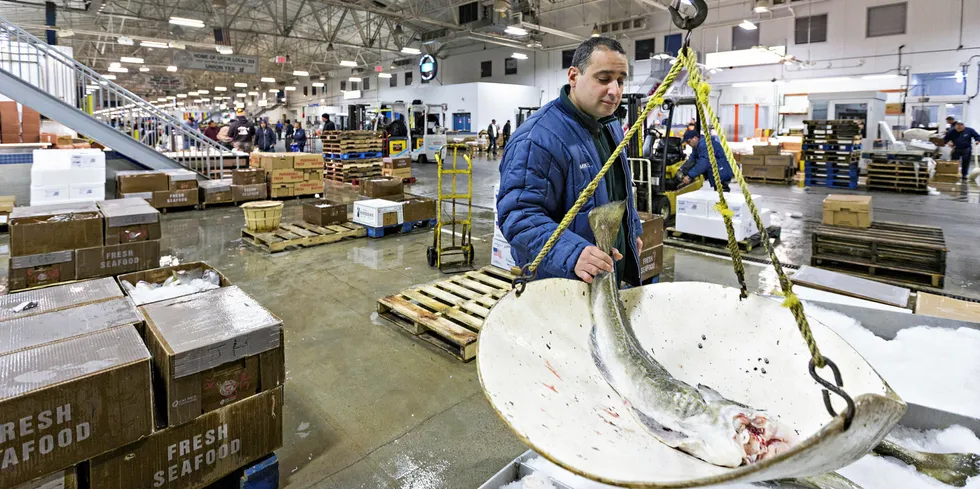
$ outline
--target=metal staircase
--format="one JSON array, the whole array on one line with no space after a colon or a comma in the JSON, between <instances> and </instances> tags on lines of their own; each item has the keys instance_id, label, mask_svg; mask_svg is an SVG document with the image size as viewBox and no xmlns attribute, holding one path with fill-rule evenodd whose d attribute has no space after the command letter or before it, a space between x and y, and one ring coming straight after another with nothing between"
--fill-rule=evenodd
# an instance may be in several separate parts
<instances>
[{"instance_id":1,"label":"metal staircase","mask_svg":"<svg viewBox=\"0 0 980 489\"><path fill-rule=\"evenodd\" d=\"M163 109L157 107L75 60L54 46L49 45L0 16L0 93L120 153L140 166L157 170L188 168L209 179L229 175L231 169L247 165L248 154L230 150L186 125Z\"/></svg>"}]
</instances>

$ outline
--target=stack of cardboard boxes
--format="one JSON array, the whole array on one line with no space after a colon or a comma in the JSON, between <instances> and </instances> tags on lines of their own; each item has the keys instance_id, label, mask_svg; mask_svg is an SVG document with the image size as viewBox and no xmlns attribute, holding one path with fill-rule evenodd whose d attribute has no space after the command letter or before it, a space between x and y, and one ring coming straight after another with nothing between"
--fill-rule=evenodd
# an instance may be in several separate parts
<instances>
[{"instance_id":1,"label":"stack of cardboard boxes","mask_svg":"<svg viewBox=\"0 0 980 489\"><path fill-rule=\"evenodd\" d=\"M401 179L381 177L361 182L360 189L361 195L370 199L353 202L353 222L372 228L381 228L410 223L419 223L437 218L437 202L433 199L404 193L404 186Z\"/></svg>"},{"instance_id":2,"label":"stack of cardboard boxes","mask_svg":"<svg viewBox=\"0 0 980 489\"><path fill-rule=\"evenodd\" d=\"M160 254L160 225L158 212L139 198L98 202L22 207L14 208L10 215L9 290L16 290L87 278L107 276L152 268L158 265Z\"/></svg>"},{"instance_id":3,"label":"stack of cardboard boxes","mask_svg":"<svg viewBox=\"0 0 980 489\"><path fill-rule=\"evenodd\" d=\"M8 101L4 102L0 102L0 143L7 144L21 143L21 128L20 115L18 109L18 104L15 102Z\"/></svg>"},{"instance_id":4,"label":"stack of cardboard boxes","mask_svg":"<svg viewBox=\"0 0 980 489\"><path fill-rule=\"evenodd\" d=\"M7 373L0 380L0 426L20 426L0 439L0 451L8 462L0 467L0 487L18 488L59 487L77 488L79 474L86 474L90 489L157 488L200 489L282 447L282 386L285 374L281 321L233 285L223 281L220 288L136 307L113 279L99 279L0 297L0 369ZM144 275L162 280L182 270L160 269ZM26 385L20 380L39 371L56 373ZM14 307L28 300L36 307L21 310ZM16 334L27 329L31 335Z\"/></svg>"},{"instance_id":5,"label":"stack of cardboard boxes","mask_svg":"<svg viewBox=\"0 0 980 489\"><path fill-rule=\"evenodd\" d=\"M404 180L412 178L411 157L399 157L395 158L385 157L382 161L382 176Z\"/></svg>"},{"instance_id":6,"label":"stack of cardboard boxes","mask_svg":"<svg viewBox=\"0 0 980 489\"><path fill-rule=\"evenodd\" d=\"M40 115L37 111L22 105L22 117L21 128L22 136L21 138L23 143L40 143L40 134L41 120Z\"/></svg>"},{"instance_id":7,"label":"stack of cardboard boxes","mask_svg":"<svg viewBox=\"0 0 980 489\"><path fill-rule=\"evenodd\" d=\"M195 173L187 170L169 170L165 171L124 171L116 173L116 195L120 198L141 198L147 201L156 209L196 206L199 202L199 194L197 178Z\"/></svg>"},{"instance_id":8,"label":"stack of cardboard boxes","mask_svg":"<svg viewBox=\"0 0 980 489\"><path fill-rule=\"evenodd\" d=\"M781 154L779 145L755 145L753 149L753 155L742 155L740 161L742 173L747 179L777 182L788 182L795 171L794 155L790 154Z\"/></svg>"},{"instance_id":9,"label":"stack of cardboard boxes","mask_svg":"<svg viewBox=\"0 0 980 489\"><path fill-rule=\"evenodd\" d=\"M268 190L266 186L266 176L265 171L261 168L244 168L233 170L231 188L233 201L237 203L258 200L266 199L268 194Z\"/></svg>"},{"instance_id":10,"label":"stack of cardboard boxes","mask_svg":"<svg viewBox=\"0 0 980 489\"><path fill-rule=\"evenodd\" d=\"M933 182L946 183L956 183L960 181L960 161L937 160L936 162L935 173L932 179Z\"/></svg>"},{"instance_id":11,"label":"stack of cardboard boxes","mask_svg":"<svg viewBox=\"0 0 980 489\"><path fill-rule=\"evenodd\" d=\"M257 167L264 170L268 184L268 197L272 198L311 195L323 192L324 184L324 163L321 155L304 153L262 153L256 159Z\"/></svg>"}]
</instances>

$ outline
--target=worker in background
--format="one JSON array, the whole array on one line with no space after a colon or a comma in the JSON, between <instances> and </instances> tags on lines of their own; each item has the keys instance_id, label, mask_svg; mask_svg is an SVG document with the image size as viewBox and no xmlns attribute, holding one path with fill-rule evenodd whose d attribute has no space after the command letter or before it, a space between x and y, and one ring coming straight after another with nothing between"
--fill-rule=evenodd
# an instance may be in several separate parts
<instances>
[{"instance_id":1,"label":"worker in background","mask_svg":"<svg viewBox=\"0 0 980 489\"><path fill-rule=\"evenodd\" d=\"M330 120L330 116L325 113L321 115L322 122L322 126L321 131L333 131L337 130L335 123Z\"/></svg>"},{"instance_id":2,"label":"worker in background","mask_svg":"<svg viewBox=\"0 0 980 489\"><path fill-rule=\"evenodd\" d=\"M286 119L284 128L285 142L285 151L290 153L293 142L294 127L288 118Z\"/></svg>"},{"instance_id":3,"label":"worker in background","mask_svg":"<svg viewBox=\"0 0 980 489\"><path fill-rule=\"evenodd\" d=\"M706 143L698 131L690 129L685 132L683 138L684 142L692 148L692 152L676 176L681 180L677 183L677 187L689 184L699 176L703 176L713 188L717 188L710 160ZM729 184L733 176L732 169L719 140L715 135L710 137L719 171L722 189L726 192L730 191Z\"/></svg>"},{"instance_id":4,"label":"worker in background","mask_svg":"<svg viewBox=\"0 0 980 489\"><path fill-rule=\"evenodd\" d=\"M507 120L502 130L502 143L505 148L511 134L511 121Z\"/></svg>"},{"instance_id":5,"label":"worker in background","mask_svg":"<svg viewBox=\"0 0 980 489\"><path fill-rule=\"evenodd\" d=\"M277 140L282 139L283 128L283 124L282 120L278 120L275 126L275 130L277 138Z\"/></svg>"},{"instance_id":6,"label":"worker in background","mask_svg":"<svg viewBox=\"0 0 980 489\"><path fill-rule=\"evenodd\" d=\"M966 127L963 122L957 121L951 130L947 131L944 140L948 146L953 147L952 158L961 160L961 176L963 180L967 179L969 172L970 161L972 157L972 146L974 141L980 142L980 135L972 128Z\"/></svg>"},{"instance_id":7,"label":"worker in background","mask_svg":"<svg viewBox=\"0 0 980 489\"><path fill-rule=\"evenodd\" d=\"M188 117L186 124L189 128L196 132L198 129L198 124L192 115ZM191 138L189 133L183 137L183 150L189 150L190 148Z\"/></svg>"},{"instance_id":8,"label":"worker in background","mask_svg":"<svg viewBox=\"0 0 980 489\"><path fill-rule=\"evenodd\" d=\"M232 139L232 147L246 153L251 152L252 144L255 137L255 125L247 119L243 110L236 110L236 120L230 124L229 135Z\"/></svg>"},{"instance_id":9,"label":"worker in background","mask_svg":"<svg viewBox=\"0 0 980 489\"><path fill-rule=\"evenodd\" d=\"M533 260L587 185L596 176L623 138L622 130L613 114L620 104L628 71L626 52L619 42L611 38L597 37L588 39L576 49L567 75L568 83L560 91L559 97L539 109L534 116L519 126L506 147L500 165L500 185L497 197L498 224L512 248L512 255L519 267ZM590 282L602 271L616 273L617 281L635 285L640 283L639 253L642 249L642 227L633 200L630 171L625 153L621 153L595 192L543 260L536 272L536 278L562 277ZM615 201L627 201L627 207L612 257L597 248L587 215L592 208Z\"/></svg>"},{"instance_id":10,"label":"worker in background","mask_svg":"<svg viewBox=\"0 0 980 489\"><path fill-rule=\"evenodd\" d=\"M295 127L292 136L293 143L290 148L295 147L295 151L300 153L304 152L305 147L307 140L306 132L302 127L301 121L297 120L295 123Z\"/></svg>"},{"instance_id":11,"label":"worker in background","mask_svg":"<svg viewBox=\"0 0 980 489\"><path fill-rule=\"evenodd\" d=\"M495 119L493 119L488 127L487 131L489 142L488 151L492 153L495 156L497 152L497 140L499 133Z\"/></svg>"},{"instance_id":12,"label":"worker in background","mask_svg":"<svg viewBox=\"0 0 980 489\"><path fill-rule=\"evenodd\" d=\"M265 120L260 121L260 127L257 131L255 136L254 145L262 152L271 152L274 150L277 140L276 135L272 128L270 128Z\"/></svg>"},{"instance_id":13,"label":"worker in background","mask_svg":"<svg viewBox=\"0 0 980 489\"><path fill-rule=\"evenodd\" d=\"M217 126L215 121L209 121L207 126L203 132L206 137L214 141L218 142L218 137L219 129Z\"/></svg>"}]
</instances>

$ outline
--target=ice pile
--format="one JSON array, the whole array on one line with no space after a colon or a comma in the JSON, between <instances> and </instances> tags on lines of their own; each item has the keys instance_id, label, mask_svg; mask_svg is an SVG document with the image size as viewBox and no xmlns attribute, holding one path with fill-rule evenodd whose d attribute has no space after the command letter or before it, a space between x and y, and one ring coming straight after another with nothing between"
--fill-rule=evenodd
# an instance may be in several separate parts
<instances>
[{"instance_id":1,"label":"ice pile","mask_svg":"<svg viewBox=\"0 0 980 489\"><path fill-rule=\"evenodd\" d=\"M128 281L122 281L122 286L137 305L145 304L214 289L220 287L220 277L215 270L187 270L174 273L161 284L139 281L135 286Z\"/></svg>"},{"instance_id":2,"label":"ice pile","mask_svg":"<svg viewBox=\"0 0 980 489\"><path fill-rule=\"evenodd\" d=\"M972 417L980 417L980 357L976 352L980 351L980 331L967 328L952 329L921 326L899 330L893 340L885 340L875 335L852 318L836 312L810 305L806 313L831 328L864 357L871 366L880 374L903 400L917 404Z\"/></svg>"}]
</instances>

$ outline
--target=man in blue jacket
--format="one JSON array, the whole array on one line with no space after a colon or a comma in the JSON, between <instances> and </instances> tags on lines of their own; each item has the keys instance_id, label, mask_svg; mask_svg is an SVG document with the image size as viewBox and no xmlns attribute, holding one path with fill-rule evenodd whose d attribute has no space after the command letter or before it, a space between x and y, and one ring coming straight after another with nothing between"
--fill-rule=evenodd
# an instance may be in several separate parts
<instances>
[{"instance_id":1,"label":"man in blue jacket","mask_svg":"<svg viewBox=\"0 0 980 489\"><path fill-rule=\"evenodd\" d=\"M523 266L533 260L586 186L596 175L623 138L623 131L613 114L620 105L628 67L625 51L618 41L601 37L588 39L576 49L568 75L568 84L561 89L560 96L537 111L515 131L505 147L500 167L501 180L497 198L500 230L512 246L512 254L517 264ZM536 271L536 278L562 277L590 282L601 271L616 272L618 280L633 285L640 284L639 253L643 245L639 238L642 228L633 200L630 171L625 154L621 154L593 195L585 204ZM598 249L588 222L588 212L597 206L624 199L628 205L612 257Z\"/></svg>"},{"instance_id":2,"label":"man in blue jacket","mask_svg":"<svg viewBox=\"0 0 980 489\"><path fill-rule=\"evenodd\" d=\"M967 179L969 172L970 161L972 157L972 145L973 141L980 142L980 135L972 128L967 128L963 122L958 121L953 128L947 131L944 140L948 146L953 147L952 158L961 160L961 175L963 180Z\"/></svg>"},{"instance_id":3,"label":"man in blue jacket","mask_svg":"<svg viewBox=\"0 0 980 489\"><path fill-rule=\"evenodd\" d=\"M687 161L682 167L678 175L682 180L683 186L688 184L699 176L703 176L713 188L717 188L713 173L706 143L698 131L688 128L682 139L692 148L692 152ZM712 136L711 140L719 170L722 188L726 192L730 191L729 184L733 176L731 166L725 155L719 140L716 136Z\"/></svg>"}]
</instances>

